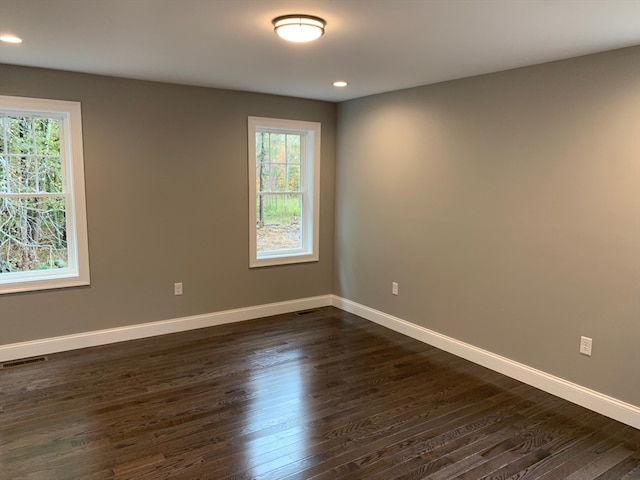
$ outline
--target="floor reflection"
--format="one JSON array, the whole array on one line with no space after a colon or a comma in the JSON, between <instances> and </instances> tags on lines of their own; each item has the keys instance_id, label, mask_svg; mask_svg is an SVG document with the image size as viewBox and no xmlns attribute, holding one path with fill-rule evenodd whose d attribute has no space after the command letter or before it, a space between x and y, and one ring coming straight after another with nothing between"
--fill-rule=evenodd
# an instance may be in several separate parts
<instances>
[{"instance_id":1,"label":"floor reflection","mask_svg":"<svg viewBox=\"0 0 640 480\"><path fill-rule=\"evenodd\" d=\"M301 355L299 351L283 351L279 349L266 349L256 353L250 370L251 374L249 385L253 398L247 414L247 440L245 444L247 467L253 476L264 475L286 465L305 457L307 453L309 431L299 419L307 414L307 387Z\"/></svg>"}]
</instances>

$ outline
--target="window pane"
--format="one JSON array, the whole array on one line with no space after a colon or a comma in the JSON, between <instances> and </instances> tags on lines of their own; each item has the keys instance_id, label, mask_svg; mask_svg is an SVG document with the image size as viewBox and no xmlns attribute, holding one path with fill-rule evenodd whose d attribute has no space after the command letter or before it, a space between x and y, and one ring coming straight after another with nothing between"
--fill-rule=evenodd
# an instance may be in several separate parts
<instances>
[{"instance_id":1,"label":"window pane","mask_svg":"<svg viewBox=\"0 0 640 480\"><path fill-rule=\"evenodd\" d=\"M300 164L300 151L301 135L296 135L289 134L287 137L287 162Z\"/></svg>"},{"instance_id":2,"label":"window pane","mask_svg":"<svg viewBox=\"0 0 640 480\"><path fill-rule=\"evenodd\" d=\"M263 164L259 170L258 192L284 192L286 187L285 165L274 164L270 164Z\"/></svg>"},{"instance_id":3,"label":"window pane","mask_svg":"<svg viewBox=\"0 0 640 480\"><path fill-rule=\"evenodd\" d=\"M8 272L19 272L54 269L67 267L68 262L65 208L65 198L39 198L33 197L16 199L4 198L0 200L0 274Z\"/></svg>"},{"instance_id":4,"label":"window pane","mask_svg":"<svg viewBox=\"0 0 640 480\"><path fill-rule=\"evenodd\" d=\"M49 155L58 156L60 155L59 120L47 118L38 118L34 120L34 127L33 131L34 135L36 153L43 155Z\"/></svg>"},{"instance_id":5,"label":"window pane","mask_svg":"<svg viewBox=\"0 0 640 480\"><path fill-rule=\"evenodd\" d=\"M270 143L270 162L286 163L286 134L271 133L269 141Z\"/></svg>"},{"instance_id":6,"label":"window pane","mask_svg":"<svg viewBox=\"0 0 640 480\"><path fill-rule=\"evenodd\" d=\"M5 153L7 145L8 125L8 120L6 116L0 114L0 154Z\"/></svg>"},{"instance_id":7,"label":"window pane","mask_svg":"<svg viewBox=\"0 0 640 480\"><path fill-rule=\"evenodd\" d=\"M8 166L6 158L0 154L0 192L8 192Z\"/></svg>"},{"instance_id":8,"label":"window pane","mask_svg":"<svg viewBox=\"0 0 640 480\"><path fill-rule=\"evenodd\" d=\"M269 134L265 132L256 132L256 165L259 166L259 164L265 162L269 162Z\"/></svg>"},{"instance_id":9,"label":"window pane","mask_svg":"<svg viewBox=\"0 0 640 480\"><path fill-rule=\"evenodd\" d=\"M37 191L36 185L37 175L37 161L32 157L11 155L9 158L9 192L14 193L36 193Z\"/></svg>"},{"instance_id":10,"label":"window pane","mask_svg":"<svg viewBox=\"0 0 640 480\"><path fill-rule=\"evenodd\" d=\"M60 157L48 157L37 157L36 161L38 168L38 192L55 193L63 193L62 174L62 161Z\"/></svg>"},{"instance_id":11,"label":"window pane","mask_svg":"<svg viewBox=\"0 0 640 480\"><path fill-rule=\"evenodd\" d=\"M300 165L289 165L287 169L287 183L288 191L301 191L300 180Z\"/></svg>"},{"instance_id":12,"label":"window pane","mask_svg":"<svg viewBox=\"0 0 640 480\"><path fill-rule=\"evenodd\" d=\"M9 145L8 152L12 154L34 154L33 122L31 118L25 117L10 117L7 119L8 125L8 147Z\"/></svg>"},{"instance_id":13,"label":"window pane","mask_svg":"<svg viewBox=\"0 0 640 480\"><path fill-rule=\"evenodd\" d=\"M258 252L287 249L294 249L302 247L301 225L302 195L298 194L284 195L274 195L264 194L257 197L257 248Z\"/></svg>"}]
</instances>

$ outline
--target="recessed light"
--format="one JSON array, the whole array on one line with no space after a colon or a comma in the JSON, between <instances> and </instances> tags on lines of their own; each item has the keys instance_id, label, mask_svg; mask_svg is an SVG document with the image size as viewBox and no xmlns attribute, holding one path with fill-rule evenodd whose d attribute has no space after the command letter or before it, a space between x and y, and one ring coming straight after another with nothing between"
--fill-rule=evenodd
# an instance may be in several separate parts
<instances>
[{"instance_id":1,"label":"recessed light","mask_svg":"<svg viewBox=\"0 0 640 480\"><path fill-rule=\"evenodd\" d=\"M3 34L1 35L0 36L0 41L7 43L19 44L22 43L22 39L14 35L10 34Z\"/></svg>"},{"instance_id":2,"label":"recessed light","mask_svg":"<svg viewBox=\"0 0 640 480\"><path fill-rule=\"evenodd\" d=\"M322 18L309 15L299 14L293 14L276 17L272 21L275 33L280 37L288 41L300 43L305 42L309 42L315 40L324 34L324 29L326 25L326 21Z\"/></svg>"},{"instance_id":3,"label":"recessed light","mask_svg":"<svg viewBox=\"0 0 640 480\"><path fill-rule=\"evenodd\" d=\"M349 84L345 81L335 81L334 83L333 81L333 86L338 87L345 87Z\"/></svg>"}]
</instances>

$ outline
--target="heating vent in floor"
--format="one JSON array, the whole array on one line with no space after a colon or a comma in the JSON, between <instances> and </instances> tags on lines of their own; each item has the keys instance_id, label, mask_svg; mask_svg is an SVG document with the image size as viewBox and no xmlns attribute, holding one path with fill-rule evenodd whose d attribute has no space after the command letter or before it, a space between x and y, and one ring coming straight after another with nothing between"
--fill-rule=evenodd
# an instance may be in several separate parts
<instances>
[{"instance_id":1,"label":"heating vent in floor","mask_svg":"<svg viewBox=\"0 0 640 480\"><path fill-rule=\"evenodd\" d=\"M23 366L29 365L37 363L40 363L48 361L48 356L39 356L35 357L21 359L10 361L2 362L0 365L0 369L5 369Z\"/></svg>"},{"instance_id":2,"label":"heating vent in floor","mask_svg":"<svg viewBox=\"0 0 640 480\"><path fill-rule=\"evenodd\" d=\"M295 314L298 316L302 316L311 314L316 313L320 313L320 310L318 309L308 309L310 310L305 310L296 312Z\"/></svg>"}]
</instances>

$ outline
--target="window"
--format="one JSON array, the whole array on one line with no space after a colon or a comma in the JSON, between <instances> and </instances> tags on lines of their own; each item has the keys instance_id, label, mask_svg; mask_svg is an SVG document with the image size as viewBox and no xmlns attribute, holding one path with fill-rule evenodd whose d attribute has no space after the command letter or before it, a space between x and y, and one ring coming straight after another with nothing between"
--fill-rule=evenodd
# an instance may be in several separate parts
<instances>
[{"instance_id":1,"label":"window","mask_svg":"<svg viewBox=\"0 0 640 480\"><path fill-rule=\"evenodd\" d=\"M320 123L253 117L248 118L249 133L250 240L250 267L318 261L320 143Z\"/></svg>"},{"instance_id":2,"label":"window","mask_svg":"<svg viewBox=\"0 0 640 480\"><path fill-rule=\"evenodd\" d=\"M89 274L80 104L76 102L57 101L20 97L0 96L0 293L7 293L84 285L89 284Z\"/></svg>"}]
</instances>

